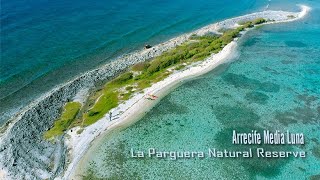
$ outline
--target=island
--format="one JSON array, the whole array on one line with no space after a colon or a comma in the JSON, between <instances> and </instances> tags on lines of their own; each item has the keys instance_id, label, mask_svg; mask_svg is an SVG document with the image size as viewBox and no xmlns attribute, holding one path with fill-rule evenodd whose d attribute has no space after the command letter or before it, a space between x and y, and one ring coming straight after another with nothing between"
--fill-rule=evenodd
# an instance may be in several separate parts
<instances>
[{"instance_id":1,"label":"island","mask_svg":"<svg viewBox=\"0 0 320 180\"><path fill-rule=\"evenodd\" d=\"M117 128L127 127L138 120L169 92L183 82L206 73L228 60L236 50L237 42L242 35L259 26L277 23L283 23L297 20L303 18L311 8L301 5L301 12L269 11L264 11L233 18L209 25L190 33L185 34L158 45L150 46L140 51L120 57L120 59L93 71L87 72L71 81L54 89L29 106L2 129L0 142L1 174L14 178L31 177L43 179L53 178L72 179L79 162L93 141L104 134ZM31 155L25 152L36 152ZM41 121L47 117L48 121ZM25 140L27 136L29 140Z\"/></svg>"}]
</instances>

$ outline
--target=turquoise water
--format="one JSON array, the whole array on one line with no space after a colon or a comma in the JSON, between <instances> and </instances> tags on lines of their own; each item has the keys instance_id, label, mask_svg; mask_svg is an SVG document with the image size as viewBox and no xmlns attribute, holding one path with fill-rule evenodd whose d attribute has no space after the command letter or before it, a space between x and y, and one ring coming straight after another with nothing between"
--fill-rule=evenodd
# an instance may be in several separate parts
<instances>
[{"instance_id":1,"label":"turquoise water","mask_svg":"<svg viewBox=\"0 0 320 180\"><path fill-rule=\"evenodd\" d=\"M220 66L211 72L194 80L185 83L176 89L167 96L143 118L132 126L105 136L100 144L89 150L85 163L86 179L104 178L127 179L291 179L319 179L320 173L320 53L320 6L319 2L307 1L313 9L310 15L302 21L286 24L270 25L251 31L242 38L238 48L239 56L231 62ZM205 151L209 148L228 149L232 150L249 148L246 146L236 146L231 144L232 130L246 132L265 129L273 130L288 131L296 133L304 133L306 145L281 145L277 146L265 145L259 146L269 150L300 151L307 151L306 158L265 159L251 158L228 159L224 158L218 159L199 158L193 159L180 159L176 160L148 158L135 159L130 157L131 148L146 151L150 148L154 148L165 151ZM284 1L273 2L269 7L293 7L296 2Z\"/></svg>"},{"instance_id":2,"label":"turquoise water","mask_svg":"<svg viewBox=\"0 0 320 180\"><path fill-rule=\"evenodd\" d=\"M202 0L198 1L187 0L167 1L141 0L132 2L127 0L113 1L105 1L101 0L89 1L84 0L72 1L58 0L54 1L38 0L3 0L1 4L1 49L0 72L0 125L15 112L42 94L48 91L58 84L107 62L120 55L142 48L144 44L157 44L177 35L196 29L212 22L232 16L236 16L263 9L269 2L264 0L243 0L239 1L227 0L222 2L217 0L209 1Z\"/></svg>"}]
</instances>

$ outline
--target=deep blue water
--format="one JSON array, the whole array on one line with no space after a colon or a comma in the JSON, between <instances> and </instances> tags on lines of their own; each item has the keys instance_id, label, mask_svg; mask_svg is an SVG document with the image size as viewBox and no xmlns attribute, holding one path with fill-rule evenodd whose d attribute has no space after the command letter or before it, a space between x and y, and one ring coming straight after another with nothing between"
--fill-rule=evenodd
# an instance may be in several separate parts
<instances>
[{"instance_id":1,"label":"deep blue water","mask_svg":"<svg viewBox=\"0 0 320 180\"><path fill-rule=\"evenodd\" d=\"M42 0L3 0L1 4L1 38L0 95L0 122L9 117L11 111L22 107L53 87L83 72L108 62L119 55L139 49L145 44L154 44L162 42L170 38L224 18L241 15L263 9L269 3L265 0L244 0L238 1L232 0L220 1L216 0L212 1L202 0L194 1L190 0L166 1L149 0L129 1L107 1L99 0L91 1L81 0L77 1L63 0L50 1Z\"/></svg>"}]
</instances>

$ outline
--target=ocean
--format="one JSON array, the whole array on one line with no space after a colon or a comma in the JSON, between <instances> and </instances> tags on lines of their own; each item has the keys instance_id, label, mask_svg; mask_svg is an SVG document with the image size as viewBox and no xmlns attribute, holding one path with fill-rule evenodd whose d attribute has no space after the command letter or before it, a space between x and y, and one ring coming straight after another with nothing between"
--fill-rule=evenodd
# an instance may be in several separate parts
<instances>
[{"instance_id":1,"label":"ocean","mask_svg":"<svg viewBox=\"0 0 320 180\"><path fill-rule=\"evenodd\" d=\"M83 160L81 169L85 179L105 178L138 179L288 179L319 179L320 165L320 41L320 19L318 15L320 11L320 3L313 1L298 2L311 6L312 12L304 19L296 22L263 26L245 34L238 44L238 56L227 63L219 66L210 73L187 82L175 89L137 123L106 135L90 149ZM214 148L222 150L244 151L250 147L261 148L267 151L306 152L306 158L299 158L292 156L288 158L259 158L255 156L249 159L243 158L183 158L175 160L168 158L132 158L132 149L147 152L151 147L161 151L205 151L209 148ZM274 132L278 130L283 132L302 133L305 141L305 145L232 145L232 130L245 132L269 130ZM290 1L271 1L269 7L273 9L296 10L296 2Z\"/></svg>"},{"instance_id":2,"label":"ocean","mask_svg":"<svg viewBox=\"0 0 320 180\"><path fill-rule=\"evenodd\" d=\"M59 0L55 1L37 0L11 1L1 1L1 50L0 73L0 125L44 93L61 84L87 71L95 68L114 60L119 56L137 50L142 49L145 44L158 44L178 35L191 31L203 26L229 17L242 15L265 8L269 2L264 0L244 0L235 2L231 0L223 1L207 1L203 0L197 1L152 1L148 0L130 1L105 1L101 0L91 1L80 0L76 1Z\"/></svg>"}]
</instances>

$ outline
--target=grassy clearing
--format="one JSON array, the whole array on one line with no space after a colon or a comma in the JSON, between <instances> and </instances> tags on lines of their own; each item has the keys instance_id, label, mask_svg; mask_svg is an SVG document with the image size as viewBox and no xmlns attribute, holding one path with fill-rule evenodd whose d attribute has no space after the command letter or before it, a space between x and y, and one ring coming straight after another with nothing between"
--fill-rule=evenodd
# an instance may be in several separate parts
<instances>
[{"instance_id":1,"label":"grassy clearing","mask_svg":"<svg viewBox=\"0 0 320 180\"><path fill-rule=\"evenodd\" d=\"M152 59L151 61L139 63L131 67L128 71L121 74L113 80L104 85L102 90L98 91L89 98L89 103L93 103L82 110L83 114L82 113L81 125L86 126L91 125L101 118L113 108L117 107L122 102L129 99L135 92L141 92L146 88L151 86L151 85L164 79L172 73L171 69L179 70L185 68L186 66L195 62L203 60L212 54L220 52L224 47L241 34L239 33L247 28L251 28L259 24L266 22L264 18L259 18L252 21L242 22L240 26L234 29L224 29L223 35L209 34L201 36L192 35L189 40L176 48L163 53L159 56ZM79 120L76 125L80 125Z\"/></svg>"},{"instance_id":2,"label":"grassy clearing","mask_svg":"<svg viewBox=\"0 0 320 180\"><path fill-rule=\"evenodd\" d=\"M54 122L54 126L43 134L45 139L50 139L56 136L62 135L64 131L66 131L69 127L76 117L81 107L81 103L77 102L68 102L65 106L60 118Z\"/></svg>"},{"instance_id":3,"label":"grassy clearing","mask_svg":"<svg viewBox=\"0 0 320 180\"><path fill-rule=\"evenodd\" d=\"M98 100L92 109L90 109L86 114L85 112L83 116L84 122L83 120L83 125L86 126L93 124L97 120L103 117L104 113L105 114L113 108L118 106L118 102L119 102L118 98L118 94L117 92L107 91L101 96L100 96Z\"/></svg>"}]
</instances>

